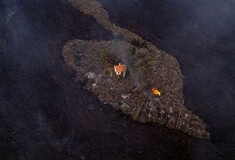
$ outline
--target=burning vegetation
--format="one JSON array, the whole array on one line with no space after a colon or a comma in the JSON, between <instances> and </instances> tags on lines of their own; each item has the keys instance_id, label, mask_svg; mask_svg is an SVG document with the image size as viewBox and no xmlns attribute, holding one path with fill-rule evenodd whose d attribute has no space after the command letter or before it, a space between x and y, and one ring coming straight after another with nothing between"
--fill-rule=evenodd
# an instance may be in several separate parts
<instances>
[{"instance_id":1,"label":"burning vegetation","mask_svg":"<svg viewBox=\"0 0 235 160\"><path fill-rule=\"evenodd\" d=\"M160 96L161 96L161 94L159 90L157 90L154 86L151 90L153 94Z\"/></svg>"}]
</instances>

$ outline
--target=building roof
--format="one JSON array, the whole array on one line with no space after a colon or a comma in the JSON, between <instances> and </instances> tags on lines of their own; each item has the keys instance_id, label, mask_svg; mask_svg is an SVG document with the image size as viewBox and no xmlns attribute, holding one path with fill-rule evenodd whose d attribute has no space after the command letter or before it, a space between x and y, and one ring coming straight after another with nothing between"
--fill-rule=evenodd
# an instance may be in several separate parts
<instances>
[{"instance_id":1,"label":"building roof","mask_svg":"<svg viewBox=\"0 0 235 160\"><path fill-rule=\"evenodd\" d=\"M122 72L126 71L126 67L127 69L126 65L120 64L116 66L114 66L115 72Z\"/></svg>"}]
</instances>

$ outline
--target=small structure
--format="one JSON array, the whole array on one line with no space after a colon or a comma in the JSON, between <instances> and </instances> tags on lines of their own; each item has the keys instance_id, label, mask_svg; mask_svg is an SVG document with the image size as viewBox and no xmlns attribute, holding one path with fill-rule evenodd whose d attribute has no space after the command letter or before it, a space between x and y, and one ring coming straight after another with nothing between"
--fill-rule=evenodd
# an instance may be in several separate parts
<instances>
[{"instance_id":1,"label":"small structure","mask_svg":"<svg viewBox=\"0 0 235 160\"><path fill-rule=\"evenodd\" d=\"M127 66L123 64L119 63L119 65L114 66L114 70L116 74L117 75L121 75L122 73L124 78L126 73L127 67Z\"/></svg>"}]
</instances>

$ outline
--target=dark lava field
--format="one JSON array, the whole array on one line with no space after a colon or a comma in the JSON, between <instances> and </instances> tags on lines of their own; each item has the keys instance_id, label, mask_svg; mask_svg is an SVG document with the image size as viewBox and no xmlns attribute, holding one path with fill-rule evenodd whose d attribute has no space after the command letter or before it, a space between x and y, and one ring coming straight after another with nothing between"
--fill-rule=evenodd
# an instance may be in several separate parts
<instances>
[{"instance_id":1,"label":"dark lava field","mask_svg":"<svg viewBox=\"0 0 235 160\"><path fill-rule=\"evenodd\" d=\"M169 0L134 0L130 1L122 0L100 0L104 7L108 11L111 21L118 25L129 29L155 44L159 48L176 57L181 65L183 75L185 76L184 85L185 105L204 120L208 125L209 130L212 134L212 141L222 149L226 149L235 155L235 100L235 34L235 2L230 0L204 0L197 2L190 0L177 0L173 1Z\"/></svg>"},{"instance_id":2,"label":"dark lava field","mask_svg":"<svg viewBox=\"0 0 235 160\"><path fill-rule=\"evenodd\" d=\"M230 0L203 0L198 2L191 0L178 0L174 1L166 0L100 0L109 13L111 21L140 35L149 41L153 42L157 47L176 57L180 64L185 77L184 82L185 105L204 120L207 124L212 137L211 141L195 139L180 132L168 129L157 124L139 124L131 120L131 118L115 110L111 106L102 104L95 95L83 89L82 85L74 81L74 73L64 62L61 51L64 44L69 40L76 39L91 40L108 40L113 38L113 34L97 23L94 18L85 15L68 4L67 0L0 0L0 7L0 154L0 160L33 160L37 159L48 160L87 160L91 159L110 160L193 160L204 160L235 159L235 100L234 87L235 69L234 63L235 57L235 3Z\"/></svg>"}]
</instances>

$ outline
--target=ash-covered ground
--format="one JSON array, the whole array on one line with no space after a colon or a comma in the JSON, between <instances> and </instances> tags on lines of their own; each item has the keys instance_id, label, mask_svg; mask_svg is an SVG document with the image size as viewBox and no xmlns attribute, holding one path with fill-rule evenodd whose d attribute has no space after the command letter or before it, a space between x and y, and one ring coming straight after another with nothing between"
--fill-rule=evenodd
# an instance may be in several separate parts
<instances>
[{"instance_id":1,"label":"ash-covered ground","mask_svg":"<svg viewBox=\"0 0 235 160\"><path fill-rule=\"evenodd\" d=\"M136 124L128 117L112 109L110 106L101 104L93 94L82 89L81 84L76 83L73 78L73 73L63 61L61 50L65 42L72 39L85 39L108 40L112 38L111 32L107 31L92 18L83 14L69 5L66 0L2 0L0 4L0 100L0 159L57 159L166 159L221 159L221 155L217 149L211 142L202 140L193 139L180 132L172 131L158 125L144 125ZM195 93L196 98L190 99L189 94L185 97L193 104L200 101ZM229 117L235 112L228 112ZM210 109L206 114L211 115ZM199 85L196 81L194 85ZM195 107L195 112L199 109ZM224 126L219 126L218 130ZM190 78L190 75L184 74Z\"/></svg>"}]
</instances>

